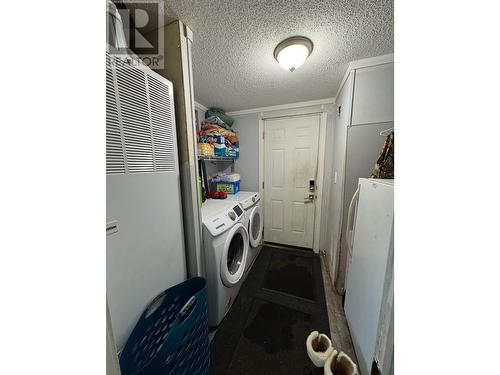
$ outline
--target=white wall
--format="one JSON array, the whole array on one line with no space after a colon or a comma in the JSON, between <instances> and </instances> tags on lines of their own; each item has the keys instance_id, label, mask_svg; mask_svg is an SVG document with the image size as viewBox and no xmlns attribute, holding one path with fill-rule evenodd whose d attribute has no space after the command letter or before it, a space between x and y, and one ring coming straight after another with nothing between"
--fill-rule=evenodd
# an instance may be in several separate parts
<instances>
[{"instance_id":1,"label":"white wall","mask_svg":"<svg viewBox=\"0 0 500 375\"><path fill-rule=\"evenodd\" d=\"M233 127L236 130L240 140L240 157L235 163L235 171L241 175L240 190L245 191L259 192L259 114L257 113L243 115L233 116L235 121Z\"/></svg>"}]
</instances>

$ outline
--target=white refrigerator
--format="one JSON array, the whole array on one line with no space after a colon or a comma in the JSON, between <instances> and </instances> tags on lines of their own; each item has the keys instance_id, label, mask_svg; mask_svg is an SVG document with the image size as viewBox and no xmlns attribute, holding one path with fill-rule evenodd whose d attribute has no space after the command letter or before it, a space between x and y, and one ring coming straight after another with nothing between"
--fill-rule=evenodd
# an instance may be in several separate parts
<instances>
[{"instance_id":1,"label":"white refrigerator","mask_svg":"<svg viewBox=\"0 0 500 375\"><path fill-rule=\"evenodd\" d=\"M393 242L394 216L394 180L360 178L358 186L359 192L357 201L351 207L351 214L354 218L353 234L347 238L351 252L351 260L347 270L346 294L344 308L357 357L360 370L362 375L369 375L374 361L382 374L390 374L393 351Z\"/></svg>"}]
</instances>

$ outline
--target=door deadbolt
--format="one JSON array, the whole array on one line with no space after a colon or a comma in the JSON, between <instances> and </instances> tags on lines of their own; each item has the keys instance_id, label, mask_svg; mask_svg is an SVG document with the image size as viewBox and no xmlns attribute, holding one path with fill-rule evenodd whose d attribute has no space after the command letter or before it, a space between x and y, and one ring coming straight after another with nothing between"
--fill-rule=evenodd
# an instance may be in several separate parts
<instances>
[{"instance_id":1,"label":"door deadbolt","mask_svg":"<svg viewBox=\"0 0 500 375\"><path fill-rule=\"evenodd\" d=\"M315 190L315 180L311 179L310 181L309 179L309 190L310 192L314 192Z\"/></svg>"}]
</instances>

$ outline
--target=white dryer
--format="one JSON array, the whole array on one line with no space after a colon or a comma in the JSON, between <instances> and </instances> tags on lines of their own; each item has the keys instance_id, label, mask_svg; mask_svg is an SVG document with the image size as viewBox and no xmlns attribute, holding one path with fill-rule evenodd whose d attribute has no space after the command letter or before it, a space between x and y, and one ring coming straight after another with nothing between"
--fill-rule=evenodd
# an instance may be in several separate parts
<instances>
[{"instance_id":1,"label":"white dryer","mask_svg":"<svg viewBox=\"0 0 500 375\"><path fill-rule=\"evenodd\" d=\"M203 241L205 260L205 265L208 293L209 326L218 326L234 302L242 284L248 253L248 232L244 224L245 216L243 208L240 204L231 200L217 200L209 199L202 205Z\"/></svg>"},{"instance_id":2,"label":"white dryer","mask_svg":"<svg viewBox=\"0 0 500 375\"><path fill-rule=\"evenodd\" d=\"M260 193L256 192L252 192L240 191L239 193L232 195L228 195L228 199L240 203L245 211L245 226L249 234L249 249L248 253L246 271L250 269L261 249L262 236L263 232L263 221L262 212L260 204Z\"/></svg>"}]
</instances>

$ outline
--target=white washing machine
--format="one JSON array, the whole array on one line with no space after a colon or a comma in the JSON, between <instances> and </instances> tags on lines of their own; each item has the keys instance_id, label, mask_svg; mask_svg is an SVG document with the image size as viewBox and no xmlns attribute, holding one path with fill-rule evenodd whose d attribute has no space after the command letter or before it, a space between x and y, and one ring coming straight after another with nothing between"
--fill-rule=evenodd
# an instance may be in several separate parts
<instances>
[{"instance_id":1,"label":"white washing machine","mask_svg":"<svg viewBox=\"0 0 500 375\"><path fill-rule=\"evenodd\" d=\"M246 273L251 267L261 249L262 236L263 232L263 221L262 210L260 204L260 193L256 192L252 192L240 191L239 193L232 195L228 195L228 199L240 203L245 211L245 226L249 234L249 247L247 260Z\"/></svg>"},{"instance_id":2,"label":"white washing machine","mask_svg":"<svg viewBox=\"0 0 500 375\"><path fill-rule=\"evenodd\" d=\"M248 255L248 232L244 224L245 216L243 208L239 203L231 200L216 200L210 199L202 204L203 238L203 243L205 259L205 265L208 293L208 313L210 326L218 326L231 307L240 289L242 282Z\"/></svg>"}]
</instances>

